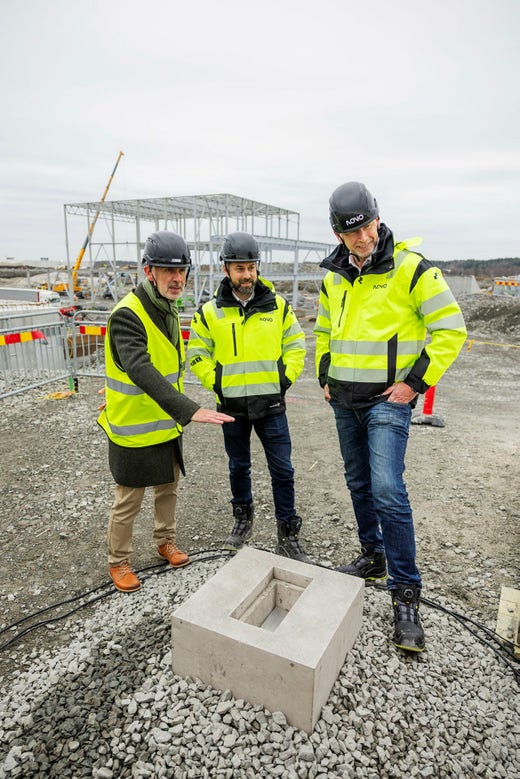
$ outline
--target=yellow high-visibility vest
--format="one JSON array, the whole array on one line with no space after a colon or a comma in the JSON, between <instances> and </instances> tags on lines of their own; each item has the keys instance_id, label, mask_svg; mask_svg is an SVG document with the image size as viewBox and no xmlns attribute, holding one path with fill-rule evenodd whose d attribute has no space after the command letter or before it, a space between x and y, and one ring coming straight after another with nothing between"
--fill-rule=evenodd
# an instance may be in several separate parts
<instances>
[{"instance_id":1,"label":"yellow high-visibility vest","mask_svg":"<svg viewBox=\"0 0 520 779\"><path fill-rule=\"evenodd\" d=\"M110 320L105 340L106 404L97 421L105 431L110 440L123 447L142 447L163 443L179 436L182 432L182 427L155 402L152 398L132 382L128 375L115 364L110 345ZM129 308L139 317L146 331L149 355L154 366L179 392L183 392L184 345L180 337L180 357L177 349L172 343L154 324L136 295L130 293L114 307L112 314L120 308Z\"/></svg>"}]
</instances>

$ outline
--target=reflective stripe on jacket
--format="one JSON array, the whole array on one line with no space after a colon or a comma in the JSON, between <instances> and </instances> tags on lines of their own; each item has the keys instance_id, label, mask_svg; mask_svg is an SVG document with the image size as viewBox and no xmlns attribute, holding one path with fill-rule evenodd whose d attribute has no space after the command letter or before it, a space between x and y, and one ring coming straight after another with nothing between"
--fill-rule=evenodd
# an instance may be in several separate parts
<instances>
[{"instance_id":1,"label":"reflective stripe on jacket","mask_svg":"<svg viewBox=\"0 0 520 779\"><path fill-rule=\"evenodd\" d=\"M245 308L232 298L226 278L221 284L215 298L204 304L192 319L188 353L191 368L204 387L216 393L219 406L227 412L247 416L252 419L279 412L285 408L284 396L287 389L303 371L305 352L305 337L297 318L286 300L272 291L267 281L259 280L255 288L255 297Z\"/></svg>"},{"instance_id":2,"label":"reflective stripe on jacket","mask_svg":"<svg viewBox=\"0 0 520 779\"><path fill-rule=\"evenodd\" d=\"M314 331L316 335L316 369L322 386L327 383L333 399L350 407L360 407L373 404L382 391L396 382L405 381L417 392L424 392L428 387L436 384L457 355L466 337L466 331L461 311L439 269L419 254L408 250L404 242L395 246L379 265L369 266L359 274L355 269L342 267L335 271L331 268L324 278L321 289L318 315Z\"/></svg>"},{"instance_id":3,"label":"reflective stripe on jacket","mask_svg":"<svg viewBox=\"0 0 520 779\"><path fill-rule=\"evenodd\" d=\"M182 427L155 402L148 394L141 390L115 362L110 345L110 320L105 340L106 398L106 406L97 420L111 441L121 446L134 448L160 444L178 437L182 432ZM128 308L138 316L145 328L150 358L154 366L180 393L183 389L182 377L184 361L184 345L180 338L180 358L176 347L154 324L145 310L141 302L132 292L115 306L113 312L120 308Z\"/></svg>"}]
</instances>

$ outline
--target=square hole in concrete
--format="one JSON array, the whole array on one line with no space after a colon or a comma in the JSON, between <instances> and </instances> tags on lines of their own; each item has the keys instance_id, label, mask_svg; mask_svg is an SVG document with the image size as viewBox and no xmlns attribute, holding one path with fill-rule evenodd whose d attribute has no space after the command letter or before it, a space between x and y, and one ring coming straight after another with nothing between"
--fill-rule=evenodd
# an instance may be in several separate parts
<instances>
[{"instance_id":1,"label":"square hole in concrete","mask_svg":"<svg viewBox=\"0 0 520 779\"><path fill-rule=\"evenodd\" d=\"M271 711L283 711L290 725L311 733L361 625L364 583L361 579L252 548L246 547L241 550L176 610L172 617L172 665L176 675L197 677L217 690L230 690L234 696L265 707Z\"/></svg>"},{"instance_id":2,"label":"square hole in concrete","mask_svg":"<svg viewBox=\"0 0 520 779\"><path fill-rule=\"evenodd\" d=\"M233 618L251 625L270 631L275 631L289 612L312 579L274 566L271 570L230 615Z\"/></svg>"}]
</instances>

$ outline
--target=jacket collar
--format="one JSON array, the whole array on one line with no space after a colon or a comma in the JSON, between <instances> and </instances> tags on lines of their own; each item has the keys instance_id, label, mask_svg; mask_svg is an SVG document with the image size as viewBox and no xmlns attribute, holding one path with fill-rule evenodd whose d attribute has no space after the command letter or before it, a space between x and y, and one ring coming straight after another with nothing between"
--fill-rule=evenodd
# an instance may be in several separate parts
<instances>
[{"instance_id":1,"label":"jacket collar","mask_svg":"<svg viewBox=\"0 0 520 779\"><path fill-rule=\"evenodd\" d=\"M246 309L259 307L275 299L274 290L269 282L259 278L256 283L254 288L255 292L254 297L248 302L244 308ZM216 304L219 308L232 306L237 308L240 304L233 295L231 285L227 275L221 282L215 294Z\"/></svg>"},{"instance_id":2,"label":"jacket collar","mask_svg":"<svg viewBox=\"0 0 520 779\"><path fill-rule=\"evenodd\" d=\"M392 231L382 222L379 227L379 240L375 251L372 256L370 264L362 269L361 273L382 273L392 269L394 265L393 253L394 251L394 239ZM359 275L358 271L349 262L349 254L342 241L320 264L321 267L352 279Z\"/></svg>"}]
</instances>

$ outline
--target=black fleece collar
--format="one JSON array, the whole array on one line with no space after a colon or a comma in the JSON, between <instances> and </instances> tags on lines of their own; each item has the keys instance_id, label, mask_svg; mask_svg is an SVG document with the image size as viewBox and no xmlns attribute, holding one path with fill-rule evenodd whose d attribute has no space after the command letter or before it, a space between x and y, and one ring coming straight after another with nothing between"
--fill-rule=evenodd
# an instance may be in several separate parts
<instances>
[{"instance_id":1,"label":"black fleece collar","mask_svg":"<svg viewBox=\"0 0 520 779\"><path fill-rule=\"evenodd\" d=\"M254 289L255 293L253 298L247 303L244 309L262 307L266 304L275 300L275 295L271 289L258 278ZM234 296L232 290L229 278L226 276L221 282L216 294L216 305L220 308L233 306L237 307L241 305Z\"/></svg>"},{"instance_id":2,"label":"black fleece collar","mask_svg":"<svg viewBox=\"0 0 520 779\"><path fill-rule=\"evenodd\" d=\"M376 249L371 258L370 264L362 268L361 273L372 273L377 274L386 272L394 266L393 254L394 250L394 239L392 231L383 223L380 223L378 232L379 240ZM320 263L320 267L338 273L343 276L347 276L352 279L359 275L359 270L353 267L349 262L349 253L344 244L340 242L333 252Z\"/></svg>"}]
</instances>

